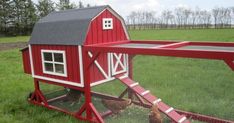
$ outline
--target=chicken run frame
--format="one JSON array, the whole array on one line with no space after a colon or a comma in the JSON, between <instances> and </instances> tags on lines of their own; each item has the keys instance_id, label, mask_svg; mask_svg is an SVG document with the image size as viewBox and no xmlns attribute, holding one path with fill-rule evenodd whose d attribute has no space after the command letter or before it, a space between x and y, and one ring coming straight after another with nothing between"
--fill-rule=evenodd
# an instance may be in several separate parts
<instances>
[{"instance_id":1,"label":"chicken run frame","mask_svg":"<svg viewBox=\"0 0 234 123\"><path fill-rule=\"evenodd\" d=\"M157 105L158 109L170 118L172 122L185 123L189 123L189 118L200 121L216 123L230 123L234 121L225 120L175 109L167 105L159 98L151 94L149 90L145 90L138 82L133 81L132 70L132 60L135 55L146 55L165 56L189 58L196 58L222 60L234 71L234 43L191 42L159 41L134 41L129 38L123 18L118 14L109 6L99 6L87 8L54 12L43 18L35 25L28 47L22 49L22 54L25 73L31 74L34 79L35 90L28 99L30 103L43 106L47 108L57 110L71 115L81 120L103 123L105 117L111 114L109 110L103 113L99 113L94 106L91 100L92 96L106 99L119 100L124 100L124 94L130 99L134 97L139 100L133 100L132 103L144 107L149 108L153 105ZM85 103L75 112L71 112L61 108L50 105L49 102L63 98L62 96L47 100L44 96L40 89L41 82L73 89L81 91L84 95L85 99ZM120 96L116 97L91 91L91 87L114 80L117 79L126 85L126 90L122 92Z\"/></svg>"}]
</instances>

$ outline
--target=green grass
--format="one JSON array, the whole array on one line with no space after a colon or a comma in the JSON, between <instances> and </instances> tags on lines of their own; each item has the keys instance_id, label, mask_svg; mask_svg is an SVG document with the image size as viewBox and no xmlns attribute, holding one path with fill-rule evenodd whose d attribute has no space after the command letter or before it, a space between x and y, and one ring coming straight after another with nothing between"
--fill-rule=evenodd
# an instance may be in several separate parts
<instances>
[{"instance_id":1,"label":"green grass","mask_svg":"<svg viewBox=\"0 0 234 123\"><path fill-rule=\"evenodd\" d=\"M172 29L170 30L145 30L137 31L139 30L134 31L130 31L131 38L136 40L138 39L155 40L155 39L162 40L177 40L196 41L221 41L230 42L234 41L234 29L202 29L184 30L178 30Z\"/></svg>"},{"instance_id":2,"label":"green grass","mask_svg":"<svg viewBox=\"0 0 234 123\"><path fill-rule=\"evenodd\" d=\"M5 43L18 42L27 42L29 40L30 36L17 36L13 37L0 37L0 43Z\"/></svg>"},{"instance_id":3,"label":"green grass","mask_svg":"<svg viewBox=\"0 0 234 123\"><path fill-rule=\"evenodd\" d=\"M226 119L234 120L234 73L224 62L212 60L189 59L151 56L136 56L134 59L134 77L144 88L151 90L152 93L160 97L166 103L176 108L199 113L215 116ZM59 112L48 110L44 108L28 104L26 98L29 92L33 90L33 81L31 77L23 73L21 54L17 49L0 52L0 123L50 123L62 123L66 122L71 123L76 123L77 120L69 116ZM197 40L231 41L234 41L233 36L234 30L189 30L188 31L182 30L151 30L149 31L130 31L131 37L134 39L156 39ZM124 123L144 122L148 112L143 109L132 106L125 111L118 117L109 117L106 122L117 123L121 122ZM119 94L125 87L117 81L114 82L95 87L94 90L115 95ZM215 34L222 34L220 37ZM183 37L183 32L187 32ZM102 105L94 104L98 107ZM191 34L191 38L187 37ZM47 87L47 89L51 89L51 87Z\"/></svg>"}]
</instances>

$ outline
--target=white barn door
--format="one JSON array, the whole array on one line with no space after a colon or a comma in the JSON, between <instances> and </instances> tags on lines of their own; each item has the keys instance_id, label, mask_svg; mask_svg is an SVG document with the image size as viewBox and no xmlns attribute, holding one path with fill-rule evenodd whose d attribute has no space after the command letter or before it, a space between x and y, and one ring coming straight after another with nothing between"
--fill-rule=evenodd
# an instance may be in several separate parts
<instances>
[{"instance_id":1,"label":"white barn door","mask_svg":"<svg viewBox=\"0 0 234 123\"><path fill-rule=\"evenodd\" d=\"M111 67L110 65L111 71L111 75L113 76L124 73L128 74L128 55L126 54L118 53L120 54L116 53L110 53L110 60L111 64L110 62Z\"/></svg>"}]
</instances>

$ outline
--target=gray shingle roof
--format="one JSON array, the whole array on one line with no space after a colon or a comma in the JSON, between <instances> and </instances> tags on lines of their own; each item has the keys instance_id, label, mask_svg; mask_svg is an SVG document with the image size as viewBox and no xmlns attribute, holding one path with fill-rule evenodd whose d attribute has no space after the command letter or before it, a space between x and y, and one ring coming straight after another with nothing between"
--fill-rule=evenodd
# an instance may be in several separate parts
<instances>
[{"instance_id":1,"label":"gray shingle roof","mask_svg":"<svg viewBox=\"0 0 234 123\"><path fill-rule=\"evenodd\" d=\"M88 30L89 24L90 23L92 19L109 6L96 6L98 7L93 7L78 9L74 9L56 12L53 12L38 21L35 25L30 39L29 44L44 44L65 45L82 45L85 39Z\"/></svg>"}]
</instances>

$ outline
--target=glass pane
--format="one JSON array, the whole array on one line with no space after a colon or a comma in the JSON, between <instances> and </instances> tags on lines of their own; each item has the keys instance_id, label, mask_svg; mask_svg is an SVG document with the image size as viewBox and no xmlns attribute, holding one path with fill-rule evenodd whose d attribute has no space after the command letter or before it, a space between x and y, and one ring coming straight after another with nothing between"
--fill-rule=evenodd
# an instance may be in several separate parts
<instances>
[{"instance_id":1,"label":"glass pane","mask_svg":"<svg viewBox=\"0 0 234 123\"><path fill-rule=\"evenodd\" d=\"M43 53L44 55L44 60L47 61L52 61L52 53Z\"/></svg>"},{"instance_id":2,"label":"glass pane","mask_svg":"<svg viewBox=\"0 0 234 123\"><path fill-rule=\"evenodd\" d=\"M55 71L56 73L60 73L64 74L64 65L59 64L55 64Z\"/></svg>"},{"instance_id":3,"label":"glass pane","mask_svg":"<svg viewBox=\"0 0 234 123\"><path fill-rule=\"evenodd\" d=\"M109 23L111 23L110 19L108 22Z\"/></svg>"},{"instance_id":4,"label":"glass pane","mask_svg":"<svg viewBox=\"0 0 234 123\"><path fill-rule=\"evenodd\" d=\"M54 53L54 61L57 62L63 62L63 54L59 53Z\"/></svg>"},{"instance_id":5,"label":"glass pane","mask_svg":"<svg viewBox=\"0 0 234 123\"><path fill-rule=\"evenodd\" d=\"M108 21L105 21L106 24Z\"/></svg>"},{"instance_id":6,"label":"glass pane","mask_svg":"<svg viewBox=\"0 0 234 123\"><path fill-rule=\"evenodd\" d=\"M44 63L45 67L45 71L52 72L53 72L53 64L51 63Z\"/></svg>"}]
</instances>

